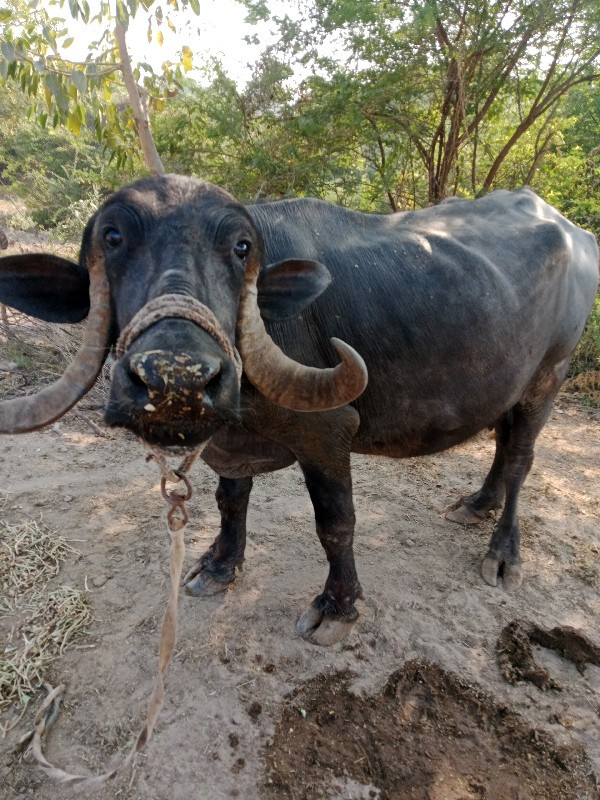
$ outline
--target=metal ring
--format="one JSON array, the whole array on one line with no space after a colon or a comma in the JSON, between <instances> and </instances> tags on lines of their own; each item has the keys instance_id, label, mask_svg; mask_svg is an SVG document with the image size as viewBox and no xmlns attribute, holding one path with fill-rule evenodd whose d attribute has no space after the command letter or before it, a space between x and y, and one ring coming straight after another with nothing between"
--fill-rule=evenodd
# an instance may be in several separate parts
<instances>
[{"instance_id":1,"label":"metal ring","mask_svg":"<svg viewBox=\"0 0 600 800\"><path fill-rule=\"evenodd\" d=\"M190 482L186 474L182 471L178 469L174 469L173 472L180 480L184 482L186 490L186 495L182 498L184 502L190 500L192 496L192 487Z\"/></svg>"},{"instance_id":2,"label":"metal ring","mask_svg":"<svg viewBox=\"0 0 600 800\"><path fill-rule=\"evenodd\" d=\"M186 493L185 495L181 495L176 492L166 489L166 485L167 479L164 477L161 478L161 494L166 501L173 505L178 505L179 503L188 501L192 495L192 488L189 480L185 474L180 470L177 469L172 471L179 479L179 480L184 482Z\"/></svg>"}]
</instances>

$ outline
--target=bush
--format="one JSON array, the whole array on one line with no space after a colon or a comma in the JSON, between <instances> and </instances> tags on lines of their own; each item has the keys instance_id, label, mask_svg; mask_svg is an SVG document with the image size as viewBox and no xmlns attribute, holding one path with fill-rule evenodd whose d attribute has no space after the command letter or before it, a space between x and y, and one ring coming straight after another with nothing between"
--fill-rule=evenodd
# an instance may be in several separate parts
<instances>
[{"instance_id":1,"label":"bush","mask_svg":"<svg viewBox=\"0 0 600 800\"><path fill-rule=\"evenodd\" d=\"M573 356L569 370L569 375L572 376L586 372L600 371L600 292L596 297L595 303L587 323L585 330Z\"/></svg>"}]
</instances>

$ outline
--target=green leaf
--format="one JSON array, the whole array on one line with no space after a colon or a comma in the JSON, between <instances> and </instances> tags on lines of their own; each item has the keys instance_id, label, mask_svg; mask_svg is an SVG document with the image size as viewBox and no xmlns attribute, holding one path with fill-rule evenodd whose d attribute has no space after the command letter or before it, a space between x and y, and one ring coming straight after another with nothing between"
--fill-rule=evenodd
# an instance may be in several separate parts
<instances>
[{"instance_id":1,"label":"green leaf","mask_svg":"<svg viewBox=\"0 0 600 800\"><path fill-rule=\"evenodd\" d=\"M45 76L45 88L50 91L59 109L64 112L68 111L69 103L68 95L65 91L59 78L51 73Z\"/></svg>"},{"instance_id":2,"label":"green leaf","mask_svg":"<svg viewBox=\"0 0 600 800\"><path fill-rule=\"evenodd\" d=\"M10 62L14 60L16 55L14 45L10 42L5 40L0 43L0 47L2 54L6 60Z\"/></svg>"},{"instance_id":3,"label":"green leaf","mask_svg":"<svg viewBox=\"0 0 600 800\"><path fill-rule=\"evenodd\" d=\"M118 23L125 29L127 29L129 20L129 16L127 8L125 5L124 0L117 0L116 5L116 14Z\"/></svg>"},{"instance_id":4,"label":"green leaf","mask_svg":"<svg viewBox=\"0 0 600 800\"><path fill-rule=\"evenodd\" d=\"M62 47L66 49L70 47L73 43L74 42L74 38L73 37L69 37L62 42Z\"/></svg>"},{"instance_id":5,"label":"green leaf","mask_svg":"<svg viewBox=\"0 0 600 800\"><path fill-rule=\"evenodd\" d=\"M70 77L72 82L76 86L77 90L80 94L84 94L87 89L87 81L84 73L79 70L73 70Z\"/></svg>"},{"instance_id":6,"label":"green leaf","mask_svg":"<svg viewBox=\"0 0 600 800\"><path fill-rule=\"evenodd\" d=\"M75 134L75 136L79 136L79 132L81 131L81 121L78 114L70 114L67 118L67 130Z\"/></svg>"},{"instance_id":7,"label":"green leaf","mask_svg":"<svg viewBox=\"0 0 600 800\"><path fill-rule=\"evenodd\" d=\"M90 8L89 3L85 0L81 0L81 14L83 21L87 24L90 18Z\"/></svg>"},{"instance_id":8,"label":"green leaf","mask_svg":"<svg viewBox=\"0 0 600 800\"><path fill-rule=\"evenodd\" d=\"M199 0L188 0L189 4L190 7L195 14L198 15L200 14L200 5Z\"/></svg>"}]
</instances>

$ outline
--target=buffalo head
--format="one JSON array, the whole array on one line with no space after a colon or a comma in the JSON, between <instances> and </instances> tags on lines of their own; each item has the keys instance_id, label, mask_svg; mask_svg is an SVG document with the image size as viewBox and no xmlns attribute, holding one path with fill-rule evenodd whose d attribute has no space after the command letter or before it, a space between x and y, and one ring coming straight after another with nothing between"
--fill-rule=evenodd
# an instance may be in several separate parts
<instances>
[{"instance_id":1,"label":"buffalo head","mask_svg":"<svg viewBox=\"0 0 600 800\"><path fill-rule=\"evenodd\" d=\"M37 428L59 418L93 385L111 344L117 345L106 419L110 424L127 426L151 444L194 446L208 439L220 426L237 422L240 416L240 379L242 373L268 399L285 407L301 411L322 410L344 405L359 395L366 385L366 369L359 355L340 340L331 340L343 361L333 369L309 368L287 358L267 334L262 319L281 320L296 315L321 294L331 280L325 267L317 262L298 258L272 264L262 263L262 241L244 207L222 189L198 180L171 175L141 180L113 194L88 221L83 237L80 264L45 254L10 256L0 260L0 302L49 321L72 322L89 317L82 347L60 380L35 395L0 404L0 431L13 433Z\"/></svg>"}]
</instances>

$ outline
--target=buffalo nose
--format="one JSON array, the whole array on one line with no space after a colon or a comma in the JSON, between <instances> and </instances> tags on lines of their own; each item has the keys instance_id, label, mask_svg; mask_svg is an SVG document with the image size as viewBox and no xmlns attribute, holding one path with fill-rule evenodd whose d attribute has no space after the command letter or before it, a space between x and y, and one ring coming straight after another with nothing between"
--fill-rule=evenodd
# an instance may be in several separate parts
<instances>
[{"instance_id":1,"label":"buffalo nose","mask_svg":"<svg viewBox=\"0 0 600 800\"><path fill-rule=\"evenodd\" d=\"M222 365L217 358L206 356L199 362L188 354L157 350L133 354L129 360L129 376L133 384L146 390L148 403L153 404L168 402L169 404L194 406L205 403L210 390L216 386L220 378Z\"/></svg>"}]
</instances>

